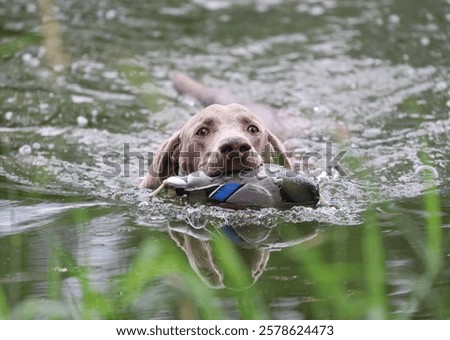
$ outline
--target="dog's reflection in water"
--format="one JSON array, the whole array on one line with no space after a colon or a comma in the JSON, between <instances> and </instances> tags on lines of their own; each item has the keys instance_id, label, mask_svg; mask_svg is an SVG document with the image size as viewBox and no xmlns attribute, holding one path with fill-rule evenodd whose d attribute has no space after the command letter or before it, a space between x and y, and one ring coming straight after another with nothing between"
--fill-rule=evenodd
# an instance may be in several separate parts
<instances>
[{"instance_id":1,"label":"dog's reflection in water","mask_svg":"<svg viewBox=\"0 0 450 340\"><path fill-rule=\"evenodd\" d=\"M272 251L276 251L311 240L317 236L317 222L306 222L301 224L282 224L271 228L259 225L243 225L237 226L225 225L217 229L236 246L234 250L238 251L247 266L247 273L242 273L238 275L248 275L252 286L265 270ZM176 243L185 253L192 268L207 285L214 288L232 288L218 261L212 245L211 232L205 228L199 229L186 224L181 226L170 226L169 231L170 235Z\"/></svg>"}]
</instances>

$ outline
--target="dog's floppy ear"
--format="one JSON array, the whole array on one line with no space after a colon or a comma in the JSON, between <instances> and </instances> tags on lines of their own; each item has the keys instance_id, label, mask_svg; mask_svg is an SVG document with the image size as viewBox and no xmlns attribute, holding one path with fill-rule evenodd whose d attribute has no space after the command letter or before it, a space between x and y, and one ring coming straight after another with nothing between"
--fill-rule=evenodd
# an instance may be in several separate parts
<instances>
[{"instance_id":1,"label":"dog's floppy ear","mask_svg":"<svg viewBox=\"0 0 450 340\"><path fill-rule=\"evenodd\" d=\"M272 133L268 130L268 136L269 148L266 148L264 157L266 163L273 163L281 165L287 168L291 168L291 163L286 153L285 147L279 139Z\"/></svg>"},{"instance_id":2,"label":"dog's floppy ear","mask_svg":"<svg viewBox=\"0 0 450 340\"><path fill-rule=\"evenodd\" d=\"M148 172L139 187L142 188L156 188L161 184L163 180L171 176L174 176L178 174L179 162L179 156L180 152L179 149L181 141L180 136L180 130L171 136L156 152L153 158L153 160Z\"/></svg>"}]
</instances>

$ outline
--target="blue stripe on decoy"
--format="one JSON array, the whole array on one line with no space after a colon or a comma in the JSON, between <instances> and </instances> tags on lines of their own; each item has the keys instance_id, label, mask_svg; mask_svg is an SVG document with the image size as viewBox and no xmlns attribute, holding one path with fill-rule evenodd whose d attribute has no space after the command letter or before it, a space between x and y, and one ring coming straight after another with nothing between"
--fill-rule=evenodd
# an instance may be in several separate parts
<instances>
[{"instance_id":1,"label":"blue stripe on decoy","mask_svg":"<svg viewBox=\"0 0 450 340\"><path fill-rule=\"evenodd\" d=\"M210 198L223 202L225 201L242 186L238 183L226 183L223 185L214 192L210 197Z\"/></svg>"},{"instance_id":2,"label":"blue stripe on decoy","mask_svg":"<svg viewBox=\"0 0 450 340\"><path fill-rule=\"evenodd\" d=\"M240 236L231 225L227 224L223 226L223 227L221 230L228 238L230 240L234 243L235 243L239 244L244 242L242 238Z\"/></svg>"}]
</instances>

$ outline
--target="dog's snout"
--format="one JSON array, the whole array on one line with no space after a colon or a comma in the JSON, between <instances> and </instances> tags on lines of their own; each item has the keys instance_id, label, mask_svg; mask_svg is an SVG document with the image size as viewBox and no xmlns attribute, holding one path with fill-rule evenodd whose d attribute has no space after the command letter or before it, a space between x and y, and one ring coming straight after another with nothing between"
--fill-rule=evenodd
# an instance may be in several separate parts
<instances>
[{"instance_id":1,"label":"dog's snout","mask_svg":"<svg viewBox=\"0 0 450 340\"><path fill-rule=\"evenodd\" d=\"M248 142L243 139L239 138L229 138L219 147L219 151L224 155L228 155L232 153L235 153L242 154L251 150L251 146Z\"/></svg>"}]
</instances>

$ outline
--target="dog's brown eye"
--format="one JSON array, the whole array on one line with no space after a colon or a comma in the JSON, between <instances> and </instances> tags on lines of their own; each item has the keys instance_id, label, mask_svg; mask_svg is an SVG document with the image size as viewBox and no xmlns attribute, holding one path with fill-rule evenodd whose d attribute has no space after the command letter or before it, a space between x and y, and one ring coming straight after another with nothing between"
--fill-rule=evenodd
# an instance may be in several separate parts
<instances>
[{"instance_id":1,"label":"dog's brown eye","mask_svg":"<svg viewBox=\"0 0 450 340\"><path fill-rule=\"evenodd\" d=\"M255 125L250 125L247 130L252 134L255 134L259 132L258 126L257 128Z\"/></svg>"},{"instance_id":2,"label":"dog's brown eye","mask_svg":"<svg viewBox=\"0 0 450 340\"><path fill-rule=\"evenodd\" d=\"M196 133L197 136L199 136L203 137L209 134L210 130L207 128L203 127L199 129L198 129Z\"/></svg>"}]
</instances>

